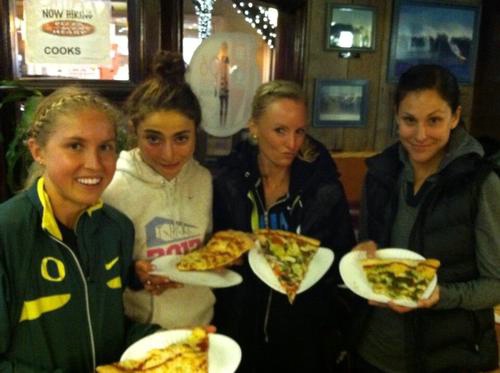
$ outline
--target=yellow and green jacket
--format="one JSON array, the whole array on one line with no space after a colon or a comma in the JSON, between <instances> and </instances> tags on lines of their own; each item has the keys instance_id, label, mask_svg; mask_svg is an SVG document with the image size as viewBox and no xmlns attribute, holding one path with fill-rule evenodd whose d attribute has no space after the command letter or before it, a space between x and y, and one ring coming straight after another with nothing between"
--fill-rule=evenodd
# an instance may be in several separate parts
<instances>
[{"instance_id":1,"label":"yellow and green jacket","mask_svg":"<svg viewBox=\"0 0 500 373\"><path fill-rule=\"evenodd\" d=\"M136 339L153 331L155 327L130 323L124 316L122 292L129 278L134 238L133 225L124 215L111 207L100 203L90 208L79 217L75 230L78 255L64 243L47 196L43 190L43 177L31 188L0 205L0 372L94 372L96 365L116 361L127 346Z\"/></svg>"}]
</instances>

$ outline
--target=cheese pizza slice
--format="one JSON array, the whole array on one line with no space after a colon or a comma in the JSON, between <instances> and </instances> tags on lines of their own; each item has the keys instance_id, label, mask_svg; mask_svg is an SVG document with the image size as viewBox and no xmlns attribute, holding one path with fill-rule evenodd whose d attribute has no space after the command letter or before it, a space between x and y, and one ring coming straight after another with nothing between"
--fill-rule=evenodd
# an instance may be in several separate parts
<instances>
[{"instance_id":1,"label":"cheese pizza slice","mask_svg":"<svg viewBox=\"0 0 500 373\"><path fill-rule=\"evenodd\" d=\"M262 253L288 297L290 304L293 303L298 290L308 270L310 262L319 249L320 241L313 238L281 230L261 229L256 232Z\"/></svg>"},{"instance_id":2,"label":"cheese pizza slice","mask_svg":"<svg viewBox=\"0 0 500 373\"><path fill-rule=\"evenodd\" d=\"M367 258L361 261L363 271L374 293L384 295L394 300L403 300L418 301L422 296L435 276L440 264L439 260L435 259L416 260L408 259Z\"/></svg>"},{"instance_id":3,"label":"cheese pizza slice","mask_svg":"<svg viewBox=\"0 0 500 373\"><path fill-rule=\"evenodd\" d=\"M223 267L230 264L254 246L254 240L253 235L241 231L231 230L225 230L215 233L205 246L183 255L177 265L177 269L184 271L201 271L210 270Z\"/></svg>"},{"instance_id":4,"label":"cheese pizza slice","mask_svg":"<svg viewBox=\"0 0 500 373\"><path fill-rule=\"evenodd\" d=\"M202 328L194 328L189 337L184 340L171 344L164 348L150 350L143 359L133 360L127 360L117 363L97 367L97 373L121 373L125 372L172 373L182 372L185 373L208 373L208 349L209 337L207 331Z\"/></svg>"}]
</instances>

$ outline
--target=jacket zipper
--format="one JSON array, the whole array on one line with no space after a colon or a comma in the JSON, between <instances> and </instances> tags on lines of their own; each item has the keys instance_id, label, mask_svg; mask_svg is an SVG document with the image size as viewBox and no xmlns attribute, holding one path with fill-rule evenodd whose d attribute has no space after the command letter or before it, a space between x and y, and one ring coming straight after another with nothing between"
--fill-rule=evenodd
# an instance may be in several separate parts
<instances>
[{"instance_id":1,"label":"jacket zipper","mask_svg":"<svg viewBox=\"0 0 500 373\"><path fill-rule=\"evenodd\" d=\"M269 288L269 294L267 299L265 315L264 316L263 331L264 339L267 344L269 341L268 325L269 321L272 301L272 296L273 290ZM283 198L275 202L267 209L265 207L259 193L255 193L261 208L264 213L264 222L265 228L269 228L268 211L278 204L289 198L289 193ZM301 201L298 195L297 198L293 201L292 205L292 209L294 208L296 203ZM254 200L250 197L249 197L252 202ZM300 225L297 229L300 230Z\"/></svg>"},{"instance_id":2,"label":"jacket zipper","mask_svg":"<svg viewBox=\"0 0 500 373\"><path fill-rule=\"evenodd\" d=\"M95 345L92 327L92 323L90 315L90 309L89 302L88 289L84 273L74 253L65 243L50 235L50 238L60 244L67 249L71 256L75 262L82 280L84 288L85 298L85 302L88 328L89 330L89 335L91 347L92 357L92 361L93 371L95 371L96 367Z\"/></svg>"}]
</instances>

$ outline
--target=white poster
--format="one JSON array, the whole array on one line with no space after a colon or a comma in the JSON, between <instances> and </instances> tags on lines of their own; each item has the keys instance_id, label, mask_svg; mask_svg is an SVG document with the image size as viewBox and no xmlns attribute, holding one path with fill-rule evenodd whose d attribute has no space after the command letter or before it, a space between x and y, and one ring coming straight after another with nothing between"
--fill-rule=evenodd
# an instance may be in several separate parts
<instances>
[{"instance_id":1,"label":"white poster","mask_svg":"<svg viewBox=\"0 0 500 373\"><path fill-rule=\"evenodd\" d=\"M26 42L25 51L27 63L87 64L110 64L110 52L111 48L109 26L111 22L111 4L109 0L24 0L24 7L26 26Z\"/></svg>"},{"instance_id":2,"label":"white poster","mask_svg":"<svg viewBox=\"0 0 500 373\"><path fill-rule=\"evenodd\" d=\"M200 101L202 109L202 126L206 132L213 136L224 137L232 135L246 126L251 110L251 102L256 89L260 83L257 65L257 38L250 34L242 33L216 33L203 41L193 54L187 75L187 79Z\"/></svg>"}]
</instances>

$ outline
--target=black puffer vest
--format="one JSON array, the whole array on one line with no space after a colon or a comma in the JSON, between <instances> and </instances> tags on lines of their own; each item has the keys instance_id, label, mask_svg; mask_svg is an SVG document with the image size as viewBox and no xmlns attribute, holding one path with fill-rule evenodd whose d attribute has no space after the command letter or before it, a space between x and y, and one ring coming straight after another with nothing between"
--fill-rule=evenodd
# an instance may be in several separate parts
<instances>
[{"instance_id":1,"label":"black puffer vest","mask_svg":"<svg viewBox=\"0 0 500 373\"><path fill-rule=\"evenodd\" d=\"M437 183L424 198L410 236L408 248L425 256L439 259L442 263L438 273L439 284L448 284L473 280L479 277L475 255L475 246L474 223L477 210L478 180L481 167L481 159L477 156L466 156L455 160L439 174ZM411 336L406 344L415 358L410 364L408 371L433 372L444 370L457 371L469 368L473 371L491 369L497 366L498 359L493 314L491 309L472 311L460 309L450 310L420 310L406 315L407 336ZM403 166L398 157L398 144L367 161L368 169L366 184L367 217L368 237L363 237L376 241L379 247L388 247L390 236L390 231L397 210L398 178Z\"/></svg>"}]
</instances>

